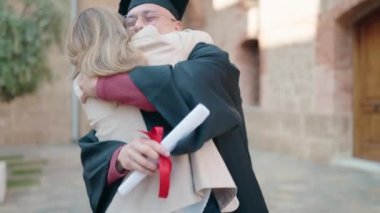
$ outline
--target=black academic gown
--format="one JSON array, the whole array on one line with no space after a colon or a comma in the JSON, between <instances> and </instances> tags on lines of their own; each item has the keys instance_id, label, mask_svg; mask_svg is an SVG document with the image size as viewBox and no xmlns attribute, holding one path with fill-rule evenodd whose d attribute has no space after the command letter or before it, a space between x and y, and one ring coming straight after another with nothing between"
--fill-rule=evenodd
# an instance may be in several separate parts
<instances>
[{"instance_id":1,"label":"black academic gown","mask_svg":"<svg viewBox=\"0 0 380 213\"><path fill-rule=\"evenodd\" d=\"M148 129L156 125L165 126L165 135L176 125L200 102L210 109L210 115L202 125L191 134L179 142L172 154L176 155L193 152L201 148L204 142L212 138L238 188L237 196L240 203L239 207L235 212L249 213L254 212L268 212L262 193L252 168L242 107L242 103L238 84L239 72L230 62L227 53L210 44L200 43L194 48L187 61L178 63L174 68L170 66L160 66L138 67L129 74L132 80L148 99L156 108L158 112L142 112L146 124ZM94 135L93 130L79 141L82 149L81 157L84 170L83 176L93 212L102 212L106 209L113 197L121 181L117 181L110 187L106 187L107 175L110 159L114 151L123 143L118 141L109 141L105 143L99 143ZM209 202L206 208L212 206L214 202Z\"/></svg>"}]
</instances>

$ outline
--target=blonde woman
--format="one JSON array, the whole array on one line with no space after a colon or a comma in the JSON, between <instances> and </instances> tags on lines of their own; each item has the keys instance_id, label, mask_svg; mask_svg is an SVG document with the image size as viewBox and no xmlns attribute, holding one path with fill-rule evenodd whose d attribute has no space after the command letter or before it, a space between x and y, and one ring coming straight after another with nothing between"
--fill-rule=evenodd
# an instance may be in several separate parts
<instances>
[{"instance_id":1,"label":"blonde woman","mask_svg":"<svg viewBox=\"0 0 380 213\"><path fill-rule=\"evenodd\" d=\"M82 12L75 21L67 37L66 48L70 61L76 67L76 74L92 76L106 76L129 71L137 66L150 65L174 64L187 59L191 51L198 42L212 42L209 35L200 31L185 30L164 34L160 34L154 26L148 26L130 38L124 26L122 16L101 8L91 8ZM109 212L202 212L213 188L220 208L226 211L231 211L237 208L238 204L236 197L236 187L214 144L210 142L205 144L203 148L194 153L171 157L173 165L172 171L169 196L165 200L157 197L159 178L157 174L147 177L128 196L122 196L116 193L106 211ZM96 130L96 136L100 141L113 140L129 142L140 136L139 131L146 128L140 109L134 106L126 106L94 99L89 99L82 105L92 128ZM116 163L115 156L119 153L116 151L110 162L100 162L109 164L108 185L113 184L120 175L114 175L112 169ZM94 213L100 204L90 200ZM79 98L82 92L77 85L75 91ZM212 162L211 166L204 162Z\"/></svg>"}]
</instances>

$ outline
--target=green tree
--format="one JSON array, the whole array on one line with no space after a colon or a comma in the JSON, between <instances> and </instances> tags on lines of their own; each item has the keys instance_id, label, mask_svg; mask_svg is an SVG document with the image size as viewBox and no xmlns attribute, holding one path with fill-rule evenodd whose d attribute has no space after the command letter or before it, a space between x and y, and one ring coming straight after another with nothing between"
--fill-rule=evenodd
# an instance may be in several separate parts
<instances>
[{"instance_id":1,"label":"green tree","mask_svg":"<svg viewBox=\"0 0 380 213\"><path fill-rule=\"evenodd\" d=\"M7 1L1 0L0 3L0 101L10 101L16 97L32 93L37 89L41 82L50 78L50 71L47 65L46 51L51 44L59 44L61 40L62 20L62 15L51 0L31 0Z\"/></svg>"}]
</instances>

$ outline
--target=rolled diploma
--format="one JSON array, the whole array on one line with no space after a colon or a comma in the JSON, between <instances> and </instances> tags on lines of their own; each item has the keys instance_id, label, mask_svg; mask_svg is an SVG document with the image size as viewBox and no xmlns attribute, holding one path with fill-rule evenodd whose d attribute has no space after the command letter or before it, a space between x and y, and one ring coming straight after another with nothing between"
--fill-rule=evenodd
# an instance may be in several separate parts
<instances>
[{"instance_id":1,"label":"rolled diploma","mask_svg":"<svg viewBox=\"0 0 380 213\"><path fill-rule=\"evenodd\" d=\"M198 104L171 132L161 141L161 145L170 152L175 148L179 140L187 136L193 131L202 123L203 123L210 113L208 109L202 104ZM137 171L133 171L125 181L119 186L118 190L121 195L126 195L143 180L146 176L146 174Z\"/></svg>"}]
</instances>

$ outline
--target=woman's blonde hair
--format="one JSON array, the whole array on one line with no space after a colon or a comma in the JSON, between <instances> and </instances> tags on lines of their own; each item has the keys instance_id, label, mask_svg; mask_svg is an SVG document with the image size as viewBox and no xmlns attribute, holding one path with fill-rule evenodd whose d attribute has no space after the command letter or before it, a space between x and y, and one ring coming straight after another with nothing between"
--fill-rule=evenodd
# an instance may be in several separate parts
<instances>
[{"instance_id":1,"label":"woman's blonde hair","mask_svg":"<svg viewBox=\"0 0 380 213\"><path fill-rule=\"evenodd\" d=\"M130 38L123 24L123 18L118 14L102 8L88 8L77 16L66 38L66 51L71 63L76 67L76 75L79 72L91 76L103 76L129 71L135 67L146 64L146 61L141 52L134 48L129 44Z\"/></svg>"}]
</instances>

